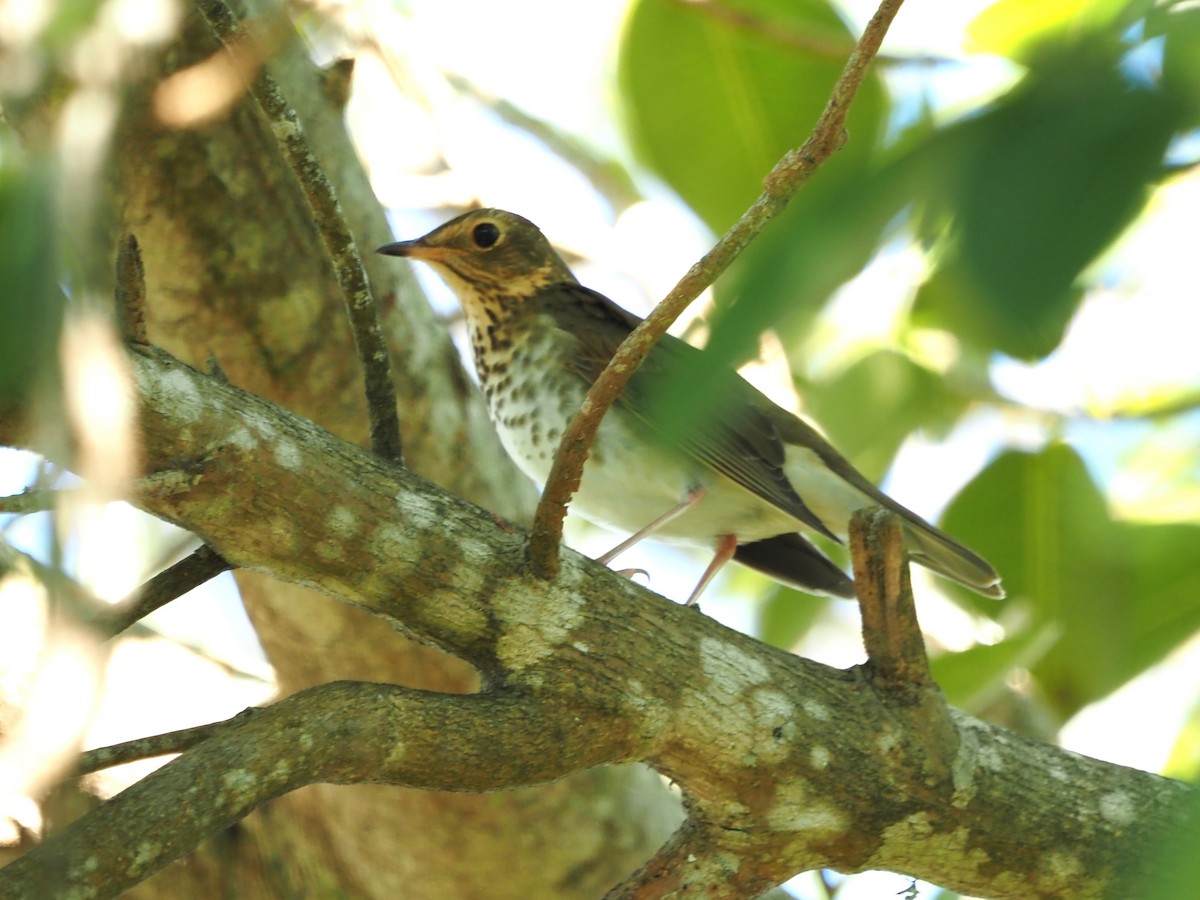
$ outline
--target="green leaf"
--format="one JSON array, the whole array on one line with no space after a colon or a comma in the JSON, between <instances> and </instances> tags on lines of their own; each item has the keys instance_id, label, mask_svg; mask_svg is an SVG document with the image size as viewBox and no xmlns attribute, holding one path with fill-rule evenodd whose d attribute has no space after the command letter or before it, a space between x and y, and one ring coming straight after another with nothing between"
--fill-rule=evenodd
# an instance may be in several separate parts
<instances>
[{"instance_id":1,"label":"green leaf","mask_svg":"<svg viewBox=\"0 0 1200 900\"><path fill-rule=\"evenodd\" d=\"M835 444L870 480L877 481L886 473L899 447L911 432L934 425L941 427L953 422L965 408L966 400L950 391L942 377L895 351L881 350L860 359L831 381L806 386L804 393L807 408Z\"/></svg>"},{"instance_id":2,"label":"green leaf","mask_svg":"<svg viewBox=\"0 0 1200 900\"><path fill-rule=\"evenodd\" d=\"M4 248L0 256L0 322L0 410L12 401L25 398L42 369L55 359L64 300L56 282L53 204L49 179L18 150L10 134L0 131L0 247Z\"/></svg>"},{"instance_id":3,"label":"green leaf","mask_svg":"<svg viewBox=\"0 0 1200 900\"><path fill-rule=\"evenodd\" d=\"M946 328L985 348L994 348L1022 359L1039 359L1057 346L1078 303L1082 273L1138 214L1159 174L1169 140L1184 122L1185 104L1164 89L1132 85L1120 71L1118 58L1111 48L1080 47L1037 69L1020 87L986 113L948 129L929 142L912 161L926 179L920 194L929 197L941 214L928 218L928 228L950 223L948 234L938 235L944 253L940 266L918 295L913 314L919 323Z\"/></svg>"},{"instance_id":4,"label":"green leaf","mask_svg":"<svg viewBox=\"0 0 1200 900\"><path fill-rule=\"evenodd\" d=\"M1162 772L1166 776L1200 783L1200 703L1196 703L1192 709L1177 738Z\"/></svg>"},{"instance_id":5,"label":"green leaf","mask_svg":"<svg viewBox=\"0 0 1200 900\"><path fill-rule=\"evenodd\" d=\"M1064 719L1086 704L1103 697L1157 661L1200 629L1200 561L1194 549L1200 545L1200 526L1116 522L1111 519L1104 500L1075 451L1059 444L1036 453L1005 452L960 493L946 514L942 527L986 556L1001 573L1012 604L1024 609L1032 632L1048 627L1059 630L1059 641L1031 670L1056 714ZM964 593L961 600L975 609L997 615L1001 610Z\"/></svg>"},{"instance_id":6,"label":"green leaf","mask_svg":"<svg viewBox=\"0 0 1200 900\"><path fill-rule=\"evenodd\" d=\"M775 586L759 609L757 635L767 643L786 650L792 648L824 613L827 607L832 601L828 598L812 596L783 586Z\"/></svg>"},{"instance_id":7,"label":"green leaf","mask_svg":"<svg viewBox=\"0 0 1200 900\"><path fill-rule=\"evenodd\" d=\"M1128 609L1128 618L1132 639L1128 652L1129 667L1139 671L1157 662L1180 643L1181 639L1200 630L1200 561L1197 557L1197 549L1200 545L1200 526L1181 524L1118 523L1118 538L1129 561L1131 593L1136 600Z\"/></svg>"},{"instance_id":8,"label":"green leaf","mask_svg":"<svg viewBox=\"0 0 1200 900\"><path fill-rule=\"evenodd\" d=\"M838 287L860 272L876 251L882 234L910 199L904 174L890 166L879 170L861 169L850 178L828 177L825 171L807 186L797 201L748 247L729 274L718 287L718 311L713 320L709 347L737 364L755 353L759 333L771 327L779 332L786 345L809 330L814 319Z\"/></svg>"},{"instance_id":9,"label":"green leaf","mask_svg":"<svg viewBox=\"0 0 1200 900\"><path fill-rule=\"evenodd\" d=\"M1009 674L1014 668L1031 668L1045 655L1058 638L1057 629L1044 623L1041 628L1029 629L1016 636L991 645L977 645L965 651L940 655L930 661L935 680L951 704L967 712L977 715L994 702L1007 690L1006 681Z\"/></svg>"},{"instance_id":10,"label":"green leaf","mask_svg":"<svg viewBox=\"0 0 1200 900\"><path fill-rule=\"evenodd\" d=\"M1129 5L1129 0L998 0L983 10L966 30L970 50L1002 55L1017 61L1027 62L1048 44L1069 42L1108 29L1121 20Z\"/></svg>"},{"instance_id":11,"label":"green leaf","mask_svg":"<svg viewBox=\"0 0 1200 900\"><path fill-rule=\"evenodd\" d=\"M713 229L722 233L758 197L766 174L787 149L798 147L815 125L855 40L830 4L819 0L730 0L719 5L682 3L671 0L639 0L630 11L621 44L618 73L626 129L640 159L670 184ZM848 118L849 142L825 168L854 169L873 149L882 124L882 89L873 75L863 85Z\"/></svg>"}]
</instances>

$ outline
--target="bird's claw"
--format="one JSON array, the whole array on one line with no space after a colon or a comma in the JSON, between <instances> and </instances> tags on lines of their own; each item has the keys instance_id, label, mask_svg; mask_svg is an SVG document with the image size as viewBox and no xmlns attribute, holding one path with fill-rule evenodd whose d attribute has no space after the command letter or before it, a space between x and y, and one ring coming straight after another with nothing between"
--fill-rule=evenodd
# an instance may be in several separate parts
<instances>
[{"instance_id":1,"label":"bird's claw","mask_svg":"<svg viewBox=\"0 0 1200 900\"><path fill-rule=\"evenodd\" d=\"M628 568L626 569L613 570L623 576L632 580L635 576L639 575L643 576L648 583L650 579L649 571L639 568Z\"/></svg>"}]
</instances>

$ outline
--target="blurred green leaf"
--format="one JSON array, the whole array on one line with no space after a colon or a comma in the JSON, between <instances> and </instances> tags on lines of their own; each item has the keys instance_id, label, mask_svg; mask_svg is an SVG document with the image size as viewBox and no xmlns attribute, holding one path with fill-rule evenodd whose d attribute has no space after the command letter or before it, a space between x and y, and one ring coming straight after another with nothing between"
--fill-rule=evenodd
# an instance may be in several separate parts
<instances>
[{"instance_id":1,"label":"blurred green leaf","mask_svg":"<svg viewBox=\"0 0 1200 900\"><path fill-rule=\"evenodd\" d=\"M1044 623L1040 628L1030 629L1016 636L991 645L978 645L961 652L943 654L932 659L931 664L934 678L950 703L958 708L975 715L994 702L1006 689L1007 676L1015 668L1031 668L1042 658L1058 638L1057 629Z\"/></svg>"},{"instance_id":2,"label":"blurred green leaf","mask_svg":"<svg viewBox=\"0 0 1200 900\"><path fill-rule=\"evenodd\" d=\"M1113 48L1078 47L1042 65L1009 95L985 113L949 128L934 138L909 162L922 171L925 182L918 194L930 197L941 214L927 218L927 228L950 222L948 234L925 234L942 245L942 262L918 295L913 314L919 323L948 329L975 343L1024 359L1042 358L1057 346L1078 303L1080 274L1137 215L1160 174L1167 143L1184 122L1185 103L1159 86L1133 85L1120 70L1120 59Z\"/></svg>"},{"instance_id":3,"label":"blurred green leaf","mask_svg":"<svg viewBox=\"0 0 1200 900\"><path fill-rule=\"evenodd\" d=\"M942 377L895 351L881 350L860 359L831 381L806 385L804 392L806 406L837 447L871 480L878 481L887 471L899 447L912 432L934 425L942 427L952 424L966 407L965 399L951 391Z\"/></svg>"},{"instance_id":4,"label":"blurred green leaf","mask_svg":"<svg viewBox=\"0 0 1200 900\"><path fill-rule=\"evenodd\" d=\"M1174 95L1185 99L1189 113L1189 126L1196 127L1200 122L1200 6L1177 4L1158 8L1148 17L1147 30L1149 35L1160 35L1164 37L1163 60L1163 82Z\"/></svg>"},{"instance_id":5,"label":"blurred green leaf","mask_svg":"<svg viewBox=\"0 0 1200 900\"><path fill-rule=\"evenodd\" d=\"M865 173L858 181L833 184L804 195L805 199L755 241L740 260L723 294L735 296L734 302L721 305L713 319L707 358L693 360L678 375L678 388L663 387L670 396L667 414L681 423L702 412L720 392L721 373L756 355L760 333L771 327L779 331L786 345L792 335L807 328L835 288L856 273L869 259L888 220L894 215L899 201L894 181L886 184Z\"/></svg>"},{"instance_id":6,"label":"blurred green leaf","mask_svg":"<svg viewBox=\"0 0 1200 900\"><path fill-rule=\"evenodd\" d=\"M639 0L630 11L621 43L618 75L627 132L641 159L673 187L714 230L724 232L761 192L763 177L787 149L799 146L814 126L855 40L830 3L819 0L726 0L720 4L697 4L667 0ZM873 149L881 127L884 100L879 82L872 76L863 84L846 125L852 138L825 168L856 168Z\"/></svg>"},{"instance_id":7,"label":"blurred green leaf","mask_svg":"<svg viewBox=\"0 0 1200 900\"><path fill-rule=\"evenodd\" d=\"M860 272L877 250L887 224L895 219L909 200L909 185L894 167L881 170L861 169L848 178L828 177L824 171L802 192L793 205L750 245L718 288L718 308L709 347L738 363L756 351L758 335L769 327L778 330L787 345L797 335L805 334L836 289Z\"/></svg>"},{"instance_id":8,"label":"blurred green leaf","mask_svg":"<svg viewBox=\"0 0 1200 900\"><path fill-rule=\"evenodd\" d=\"M1061 636L1053 648L1031 670L1056 714L1064 719L1085 705L1104 696L1157 661L1200 629L1200 560L1194 549L1200 545L1200 526L1113 522L1102 496L1073 449L1056 444L1038 453L1007 452L998 458L959 494L944 518L943 528L984 554L1001 571L1011 604L1028 606L1031 629L1058 628ZM994 616L1000 610L964 593L962 602Z\"/></svg>"},{"instance_id":9,"label":"blurred green leaf","mask_svg":"<svg viewBox=\"0 0 1200 900\"><path fill-rule=\"evenodd\" d=\"M1172 749L1169 757L1163 768L1163 774L1170 777L1200 782L1200 703L1197 703L1192 709Z\"/></svg>"},{"instance_id":10,"label":"blurred green leaf","mask_svg":"<svg viewBox=\"0 0 1200 900\"><path fill-rule=\"evenodd\" d=\"M1136 601L1129 610L1128 616L1136 641L1130 646L1130 663L1139 671L1158 661L1188 636L1200 629L1200 558L1196 555L1200 542L1200 526L1185 524L1118 523L1118 537L1130 563L1130 589Z\"/></svg>"},{"instance_id":11,"label":"blurred green leaf","mask_svg":"<svg viewBox=\"0 0 1200 900\"><path fill-rule=\"evenodd\" d=\"M1130 6L1147 7L1146 1L1131 4L1128 0L998 0L985 8L967 28L968 45L970 50L1001 55L1019 62L1029 62L1031 57L1043 52L1047 44L1064 44L1109 29L1121 20Z\"/></svg>"},{"instance_id":12,"label":"blurred green leaf","mask_svg":"<svg viewBox=\"0 0 1200 900\"><path fill-rule=\"evenodd\" d=\"M640 0L630 13L622 43L619 74L628 130L639 153L716 231L725 230L761 192L763 177L787 149L801 145L827 103L829 93L853 45L853 37L829 4L818 0L735 0L720 5ZM848 142L805 188L802 197L755 241L720 287L721 309L712 324L711 358L679 376L686 388L673 393L670 410L682 420L702 413L725 366L734 367L755 353L760 332L772 327L804 328L835 288L861 269L875 249L881 229L896 212L896 197L882 197L865 170L881 131L885 105L880 82L872 76L863 85L847 120Z\"/></svg>"},{"instance_id":13,"label":"blurred green leaf","mask_svg":"<svg viewBox=\"0 0 1200 900\"><path fill-rule=\"evenodd\" d=\"M56 281L53 205L50 183L44 172L19 151L11 134L0 132L0 247L4 248L0 256L0 323L0 408L25 397L43 368L54 363L64 299Z\"/></svg>"},{"instance_id":14,"label":"blurred green leaf","mask_svg":"<svg viewBox=\"0 0 1200 900\"><path fill-rule=\"evenodd\" d=\"M832 601L828 598L812 596L783 586L775 586L759 609L757 633L760 639L774 646L786 649L793 648L815 622L824 616L827 607Z\"/></svg>"}]
</instances>

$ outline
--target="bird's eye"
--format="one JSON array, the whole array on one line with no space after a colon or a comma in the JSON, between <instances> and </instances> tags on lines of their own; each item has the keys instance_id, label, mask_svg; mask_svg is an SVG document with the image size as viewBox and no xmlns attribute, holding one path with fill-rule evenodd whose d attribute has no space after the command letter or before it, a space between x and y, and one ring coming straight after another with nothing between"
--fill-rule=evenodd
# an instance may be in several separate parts
<instances>
[{"instance_id":1,"label":"bird's eye","mask_svg":"<svg viewBox=\"0 0 1200 900\"><path fill-rule=\"evenodd\" d=\"M485 222L476 226L472 232L472 238L476 246L482 249L488 249L495 245L501 236L501 232L498 226L490 222Z\"/></svg>"}]
</instances>

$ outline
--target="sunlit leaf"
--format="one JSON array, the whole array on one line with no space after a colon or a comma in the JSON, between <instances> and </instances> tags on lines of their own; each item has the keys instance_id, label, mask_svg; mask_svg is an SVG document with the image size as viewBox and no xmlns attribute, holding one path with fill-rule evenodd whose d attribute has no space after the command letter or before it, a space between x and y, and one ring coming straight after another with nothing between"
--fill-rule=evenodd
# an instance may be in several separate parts
<instances>
[{"instance_id":1,"label":"sunlit leaf","mask_svg":"<svg viewBox=\"0 0 1200 900\"><path fill-rule=\"evenodd\" d=\"M1167 145L1182 121L1184 106L1176 97L1152 86L1132 85L1118 69L1118 60L1106 51L1083 47L1038 70L1021 87L984 114L946 130L923 148L927 196L936 200L951 228L941 237L942 259L938 269L920 293L913 313L921 323L946 328L976 343L1024 359L1042 358L1058 344L1079 300L1081 274L1138 214L1158 177Z\"/></svg>"},{"instance_id":2,"label":"sunlit leaf","mask_svg":"<svg viewBox=\"0 0 1200 900\"><path fill-rule=\"evenodd\" d=\"M62 297L56 283L53 205L49 180L6 139L11 136L0 132L0 248L0 285L4 286L0 296L0 409L11 399L23 399L41 370L54 359L62 308Z\"/></svg>"},{"instance_id":3,"label":"sunlit leaf","mask_svg":"<svg viewBox=\"0 0 1200 900\"><path fill-rule=\"evenodd\" d=\"M986 52L1004 56L1023 62L1040 47L1051 41L1061 42L1086 36L1111 26L1130 5L1128 0L999 0L985 8L967 28L967 47L974 52Z\"/></svg>"},{"instance_id":4,"label":"sunlit leaf","mask_svg":"<svg viewBox=\"0 0 1200 900\"><path fill-rule=\"evenodd\" d=\"M1086 704L1102 697L1159 660L1200 628L1200 559L1194 551L1200 544L1200 526L1144 524L1112 521L1103 498L1078 456L1068 447L1056 444L1037 454L1008 452L997 459L955 499L943 522L948 531L983 553L1000 570L1010 597L1006 602L1027 608L1032 628L1056 627L1061 635L1055 645L1032 669L1042 692L1063 719ZM981 599L963 596L963 602L997 616L999 610Z\"/></svg>"},{"instance_id":5,"label":"sunlit leaf","mask_svg":"<svg viewBox=\"0 0 1200 900\"><path fill-rule=\"evenodd\" d=\"M936 424L942 426L951 423L966 407L966 400L950 391L941 376L916 364L907 357L894 351L879 351L861 359L830 381L809 386L804 393L807 408L828 434L834 444L868 477L877 481L885 474L897 450L911 432Z\"/></svg>"},{"instance_id":6,"label":"sunlit leaf","mask_svg":"<svg viewBox=\"0 0 1200 900\"><path fill-rule=\"evenodd\" d=\"M1163 770L1163 774L1174 778L1185 779L1195 782L1200 782L1200 703L1197 703L1192 709L1173 747Z\"/></svg>"},{"instance_id":7,"label":"sunlit leaf","mask_svg":"<svg viewBox=\"0 0 1200 900\"><path fill-rule=\"evenodd\" d=\"M718 233L727 229L761 192L763 177L787 149L799 146L814 126L855 40L830 4L819 0L733 0L720 4L694 4L660 0L639 0L630 12L621 43L618 71L626 128L641 159L670 184ZM872 150L881 125L882 95L878 82L869 77L855 102L848 124L850 140L828 167L854 167Z\"/></svg>"}]
</instances>

